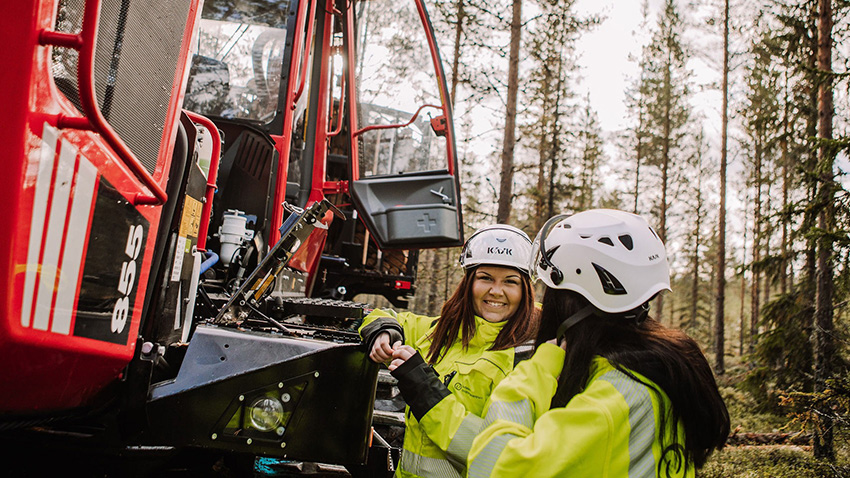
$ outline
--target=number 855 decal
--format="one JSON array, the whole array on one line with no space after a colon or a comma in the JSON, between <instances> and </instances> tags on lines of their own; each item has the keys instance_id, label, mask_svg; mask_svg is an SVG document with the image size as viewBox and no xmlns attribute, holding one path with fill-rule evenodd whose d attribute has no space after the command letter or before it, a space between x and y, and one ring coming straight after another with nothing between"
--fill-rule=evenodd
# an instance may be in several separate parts
<instances>
[{"instance_id":1,"label":"number 855 decal","mask_svg":"<svg viewBox=\"0 0 850 478\"><path fill-rule=\"evenodd\" d=\"M140 225L135 226L131 226L128 234L126 246L124 251L129 260L123 262L117 288L118 292L122 295L117 301L114 306L111 321L111 331L114 333L120 333L124 330L131 307L129 297L134 290L137 266L136 261L141 250L144 228Z\"/></svg>"}]
</instances>

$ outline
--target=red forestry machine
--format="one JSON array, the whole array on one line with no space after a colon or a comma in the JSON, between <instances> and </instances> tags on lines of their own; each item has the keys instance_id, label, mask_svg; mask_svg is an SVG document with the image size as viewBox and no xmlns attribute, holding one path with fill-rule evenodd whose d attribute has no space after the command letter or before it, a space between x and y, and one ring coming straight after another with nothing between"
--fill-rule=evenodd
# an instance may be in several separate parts
<instances>
[{"instance_id":1,"label":"red forestry machine","mask_svg":"<svg viewBox=\"0 0 850 478\"><path fill-rule=\"evenodd\" d=\"M414 291L419 248L459 246L463 241L454 135L444 73L423 0L16 0L3 2L0 38L2 129L0 192L5 209L0 223L0 429L0 474L19 462L25 472L54 466L74 476L90 465L101 475L143 475L217 459L218 469L248 470L255 456L343 465L354 475L380 476L392 471L393 453L372 425L378 367L367 359L356 330L367 306L352 300L360 294L382 295L396 307L404 307Z\"/></svg>"}]
</instances>

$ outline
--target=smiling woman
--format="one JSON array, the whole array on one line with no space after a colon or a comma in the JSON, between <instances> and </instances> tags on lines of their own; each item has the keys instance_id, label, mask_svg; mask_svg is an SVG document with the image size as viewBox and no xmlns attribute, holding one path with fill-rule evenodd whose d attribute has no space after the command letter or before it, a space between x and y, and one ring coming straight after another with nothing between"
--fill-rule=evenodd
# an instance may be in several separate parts
<instances>
[{"instance_id":1,"label":"smiling woman","mask_svg":"<svg viewBox=\"0 0 850 478\"><path fill-rule=\"evenodd\" d=\"M439 317L428 317L406 312L375 310L364 320L361 334L370 351L370 358L377 362L389 362L395 354L404 353L404 361L398 358L390 364L390 369L399 381L399 387L407 403L404 448L396 477L457 477L465 475L465 462L474 432L480 428L482 410L492 390L522 358L528 357L533 350L531 342L537 331L537 316L528 270L531 242L524 232L511 226L495 225L480 229L468 239L461 253L460 262L466 272L451 298L445 303Z\"/></svg>"},{"instance_id":2,"label":"smiling woman","mask_svg":"<svg viewBox=\"0 0 850 478\"><path fill-rule=\"evenodd\" d=\"M476 314L489 322L500 322L505 321L513 315L518 308L523 296L523 285L521 273L515 269L498 266L479 266L475 272L472 287L473 305Z\"/></svg>"}]
</instances>

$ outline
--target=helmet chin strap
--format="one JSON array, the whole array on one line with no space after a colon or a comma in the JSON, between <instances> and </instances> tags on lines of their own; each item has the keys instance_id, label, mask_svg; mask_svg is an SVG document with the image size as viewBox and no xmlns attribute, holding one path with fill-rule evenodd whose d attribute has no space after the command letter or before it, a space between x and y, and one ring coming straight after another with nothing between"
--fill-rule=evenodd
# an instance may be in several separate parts
<instances>
[{"instance_id":1,"label":"helmet chin strap","mask_svg":"<svg viewBox=\"0 0 850 478\"><path fill-rule=\"evenodd\" d=\"M556 337L559 342L569 328L571 328L582 320L594 314L598 310L589 304L562 322L557 329Z\"/></svg>"},{"instance_id":2,"label":"helmet chin strap","mask_svg":"<svg viewBox=\"0 0 850 478\"><path fill-rule=\"evenodd\" d=\"M618 314L609 314L602 311L591 305L586 306L575 313L562 322L559 326L556 333L556 338L559 342L569 329L581 321L590 316L596 314L604 316L613 317L618 316L624 319L633 319L638 326L648 317L648 313L650 308L649 301L647 302L629 311Z\"/></svg>"}]
</instances>

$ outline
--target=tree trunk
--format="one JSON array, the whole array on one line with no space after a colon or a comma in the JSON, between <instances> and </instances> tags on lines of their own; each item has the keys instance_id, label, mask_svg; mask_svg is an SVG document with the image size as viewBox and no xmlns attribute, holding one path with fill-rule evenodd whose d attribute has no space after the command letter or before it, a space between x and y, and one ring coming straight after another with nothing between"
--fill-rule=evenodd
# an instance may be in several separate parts
<instances>
[{"instance_id":1,"label":"tree trunk","mask_svg":"<svg viewBox=\"0 0 850 478\"><path fill-rule=\"evenodd\" d=\"M694 241L694 249L692 259L693 277L692 275L691 292L690 319L688 329L692 329L696 326L698 317L699 287L699 264L700 266L699 249L701 240L700 235L701 211L697 211L695 236ZM701 194L697 191L698 196ZM697 203L701 202L700 198Z\"/></svg>"},{"instance_id":2,"label":"tree trunk","mask_svg":"<svg viewBox=\"0 0 850 478\"><path fill-rule=\"evenodd\" d=\"M497 220L500 224L510 222L512 196L513 168L517 109L519 52L521 39L521 12L522 0L513 0L510 43L507 100L503 146L501 157L501 174Z\"/></svg>"},{"instance_id":3,"label":"tree trunk","mask_svg":"<svg viewBox=\"0 0 850 478\"><path fill-rule=\"evenodd\" d=\"M741 274L740 303L739 320L740 318L739 343L739 357L743 357L745 344L746 332L745 304L746 292L746 270L744 267ZM746 265L747 227L747 219L748 207L746 200L744 204L743 233L743 240L742 263Z\"/></svg>"},{"instance_id":4,"label":"tree trunk","mask_svg":"<svg viewBox=\"0 0 850 478\"><path fill-rule=\"evenodd\" d=\"M821 142L819 147L818 176L820 184L818 199L820 210L818 216L818 224L820 235L817 241L817 271L815 313L815 352L814 385L815 393L823 393L828 387L827 381L832 375L831 365L835 349L833 334L833 242L830 235L834 229L834 196L835 186L833 178L834 154L828 141L832 139L833 101L831 69L832 39L832 0L818 0L818 38L817 67L822 76L818 89L818 138ZM833 444L833 412L826 403L820 403L816 415L815 437L813 449L815 457L820 459L835 460Z\"/></svg>"},{"instance_id":5,"label":"tree trunk","mask_svg":"<svg viewBox=\"0 0 850 478\"><path fill-rule=\"evenodd\" d=\"M538 167L536 189L534 226L535 230L539 230L543 225L547 217L545 208L546 204L545 196L546 192L546 163L549 156L547 149L547 142L544 134L546 130L541 130L541 135L539 143Z\"/></svg>"},{"instance_id":6,"label":"tree trunk","mask_svg":"<svg viewBox=\"0 0 850 478\"><path fill-rule=\"evenodd\" d=\"M633 214L639 214L639 208L640 174L641 163L643 148L642 142L643 136L643 124L644 120L643 111L643 98L642 95L638 105L639 111L639 120L637 133L636 156L635 176L634 197L634 205Z\"/></svg>"},{"instance_id":7,"label":"tree trunk","mask_svg":"<svg viewBox=\"0 0 850 478\"><path fill-rule=\"evenodd\" d=\"M664 105L663 130L661 168L662 166L662 184L660 214L659 236L666 245L667 240L666 233L667 235L666 220L668 203L667 200L668 188L669 158L671 138L672 122L671 116L672 104L672 83L671 72L672 54L668 49L667 56L667 62L664 77L664 90L663 97ZM662 313L663 319L663 295L659 295L657 300L659 309Z\"/></svg>"},{"instance_id":8,"label":"tree trunk","mask_svg":"<svg viewBox=\"0 0 850 478\"><path fill-rule=\"evenodd\" d=\"M558 60L558 65L556 85L554 112L552 120L552 136L551 140L549 185L548 190L546 218L552 217L555 213L555 206L556 180L558 168L558 159L560 151L560 108L561 96L563 85L563 58L561 54Z\"/></svg>"},{"instance_id":9,"label":"tree trunk","mask_svg":"<svg viewBox=\"0 0 850 478\"><path fill-rule=\"evenodd\" d=\"M761 279L757 264L761 259L761 214L762 158L762 146L761 144L762 134L760 131L756 133L756 139L754 159L755 163L754 179L755 195L754 205L753 230L752 276L751 291L751 306L749 352L752 354L755 350L755 346L758 334L758 322L760 314L760 295L759 295Z\"/></svg>"},{"instance_id":10,"label":"tree trunk","mask_svg":"<svg viewBox=\"0 0 850 478\"><path fill-rule=\"evenodd\" d=\"M459 82L459 74L461 50L461 40L464 32L465 6L465 0L457 0L456 7L456 17L455 42L452 54L452 70L450 82L450 101L453 109L456 104L456 93ZM443 255L437 250L431 250L430 270L432 279L429 285L428 294L427 313L430 315L439 315L442 304L447 298L447 296L443 296L442 300L438 297L439 291L439 282L436 278L440 277L439 271L448 266L449 260L443 261ZM448 280L448 273L444 278L446 283Z\"/></svg>"},{"instance_id":11,"label":"tree trunk","mask_svg":"<svg viewBox=\"0 0 850 478\"><path fill-rule=\"evenodd\" d=\"M699 144L700 149L697 167L698 171L696 194L695 223L692 263L693 273L691 287L690 322L688 329L692 330L697 326L698 313L699 291L699 275L701 236L700 231L702 223L702 216L703 212L702 207L702 151L701 152L702 144ZM703 141L701 135L699 141Z\"/></svg>"},{"instance_id":12,"label":"tree trunk","mask_svg":"<svg viewBox=\"0 0 850 478\"><path fill-rule=\"evenodd\" d=\"M785 295L788 291L788 256L789 252L788 243L788 234L789 220L787 212L789 205L789 167L788 138L790 133L789 128L789 103L791 99L789 95L788 86L787 70L785 73L785 79L783 100L784 104L783 113L783 130L780 142L782 167L782 205L781 226L781 242L780 246L781 262L779 278L780 284L780 294Z\"/></svg>"},{"instance_id":13,"label":"tree trunk","mask_svg":"<svg viewBox=\"0 0 850 478\"><path fill-rule=\"evenodd\" d=\"M465 9L465 0L457 0L456 7L456 18L455 41L453 50L452 73L450 88L450 99L453 109L456 104L456 91L459 80L459 73L461 50L461 41L464 33Z\"/></svg>"},{"instance_id":14,"label":"tree trunk","mask_svg":"<svg viewBox=\"0 0 850 478\"><path fill-rule=\"evenodd\" d=\"M726 255L726 194L728 119L728 88L729 66L729 15L730 11L729 0L724 0L723 33L722 99L721 126L720 189L720 202L718 216L718 246L716 267L717 271L717 286L715 298L715 320L714 327L715 361L714 367L716 375L723 375L725 371L724 353L725 349L725 323Z\"/></svg>"},{"instance_id":15,"label":"tree trunk","mask_svg":"<svg viewBox=\"0 0 850 478\"><path fill-rule=\"evenodd\" d=\"M762 249L763 257L767 258L771 256L771 244L770 240L773 235L774 229L773 224L769 221L765 221L764 228L762 235L763 239L762 244ZM771 293L771 278L768 272L765 272L763 280L762 299L761 304L766 305L769 301ZM766 189L765 194L765 210L762 214L763 217L771 217L770 203L772 184L772 179L767 177L765 185Z\"/></svg>"}]
</instances>

